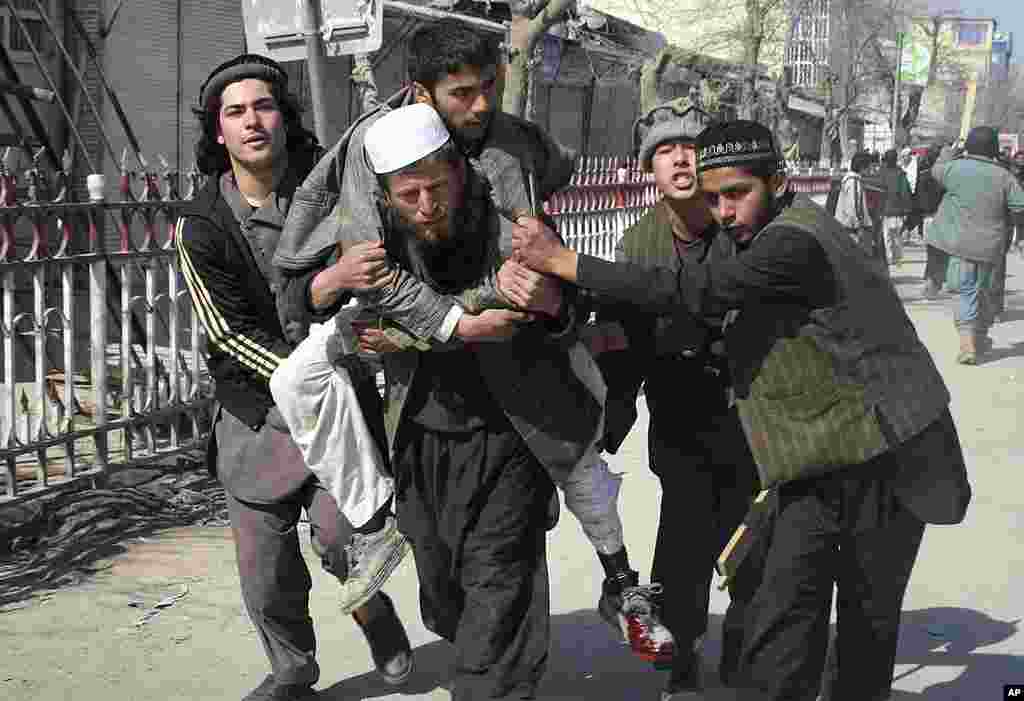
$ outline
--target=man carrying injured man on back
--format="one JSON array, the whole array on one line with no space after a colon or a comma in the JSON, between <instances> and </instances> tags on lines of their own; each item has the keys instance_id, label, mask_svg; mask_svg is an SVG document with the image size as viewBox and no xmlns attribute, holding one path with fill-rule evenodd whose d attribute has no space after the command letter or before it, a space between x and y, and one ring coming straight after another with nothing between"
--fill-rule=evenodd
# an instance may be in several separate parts
<instances>
[{"instance_id":1,"label":"man carrying injured man on back","mask_svg":"<svg viewBox=\"0 0 1024 701\"><path fill-rule=\"evenodd\" d=\"M376 174L370 168L363 149L364 133L385 113L411 101L435 106L467 160L473 173L486 187L482 197L506 215L531 211L533 203L568 183L573 161L536 126L496 110L495 80L501 56L494 41L456 23L442 23L420 30L409 44L412 86L354 124L300 188L274 261L285 275L278 306L286 327L302 336L302 327L312 321L329 321L351 297L351 290L333 280L334 268L328 261L336 245L347 252L360 245L364 260L359 297L378 311L385 331L367 333L422 350L452 340L489 346L518 332L522 320L500 288L521 298L544 299L526 312L549 313L551 283L512 262L497 262L475 287L463 289L458 295L441 293L400 267L390 268L379 238L391 235L375 205L383 196ZM596 450L582 451L555 482L565 487L567 507L576 515L595 548L606 574L599 609L608 621L625 632L634 652L650 660L672 655L671 634L659 623L649 587L638 587L638 574L629 567L617 512L617 485ZM294 364L302 358L316 358L311 369L295 373L305 384L319 372L318 389L309 393L307 408L297 410L291 427L300 446L327 446L322 434L298 420L318 403L317 393L339 393L347 378L325 372L328 359L317 350L298 349ZM366 504L380 504L391 484L377 482L376 471L356 467L366 493L378 496ZM600 375L590 359L574 353L575 368L581 379ZM562 305L558 328L570 330L573 305ZM509 252L509 222L501 216L505 254ZM576 412L574 406L547 418L561 422ZM273 384L279 388L300 385L282 378ZM509 397L510 402L537 401L537 397ZM531 192L527 173L535 173L536 191ZM337 468L333 458L322 462L328 470ZM506 413L530 411L526 406ZM359 602L343 601L343 608ZM356 356L346 355L346 366ZM552 384L565 383L560 376Z\"/></svg>"}]
</instances>

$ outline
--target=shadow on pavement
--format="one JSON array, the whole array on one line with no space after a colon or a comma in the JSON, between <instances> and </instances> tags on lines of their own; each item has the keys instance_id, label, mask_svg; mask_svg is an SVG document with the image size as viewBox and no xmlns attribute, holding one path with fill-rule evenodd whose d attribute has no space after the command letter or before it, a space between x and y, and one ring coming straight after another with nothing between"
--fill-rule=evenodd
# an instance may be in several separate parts
<instances>
[{"instance_id":1,"label":"shadow on pavement","mask_svg":"<svg viewBox=\"0 0 1024 701\"><path fill-rule=\"evenodd\" d=\"M998 315L999 323L1005 323L1024 320L1024 309L1007 309Z\"/></svg>"},{"instance_id":2,"label":"shadow on pavement","mask_svg":"<svg viewBox=\"0 0 1024 701\"><path fill-rule=\"evenodd\" d=\"M983 652L983 648L1005 641L1019 632L1021 620L1003 621L993 619L983 612L962 608L940 607L904 612L902 619L900 642L897 658L898 670L894 683L912 679L917 673L928 675L929 668L963 669L953 680L931 684L921 692L894 691L892 701L919 699L926 701L971 701L1002 697L1002 685L1024 682L1024 656ZM901 668L912 664L910 670Z\"/></svg>"},{"instance_id":3,"label":"shadow on pavement","mask_svg":"<svg viewBox=\"0 0 1024 701\"><path fill-rule=\"evenodd\" d=\"M371 699L398 694L405 695L420 695L427 694L440 687L452 676L453 654L453 647L442 639L414 648L414 668L410 677L403 685L396 687L386 684L377 673L373 671L343 680L326 689L321 690L317 695L318 701L351 701L355 699Z\"/></svg>"},{"instance_id":4,"label":"shadow on pavement","mask_svg":"<svg viewBox=\"0 0 1024 701\"><path fill-rule=\"evenodd\" d=\"M593 609L551 616L552 638L548 668L537 694L537 701L628 700L658 699L668 673L654 671L651 665L635 657ZM317 698L325 701L346 701L352 699L370 699L398 694L411 696L429 693L443 686L452 675L453 647L443 641L437 641L415 648L415 670L407 683L398 688L388 686L373 672L346 679L320 692ZM760 693L725 689L719 685L714 671L720 651L720 642L717 637L721 616L712 615L705 650L706 690L703 697L706 701L764 701Z\"/></svg>"},{"instance_id":5,"label":"shadow on pavement","mask_svg":"<svg viewBox=\"0 0 1024 701\"><path fill-rule=\"evenodd\" d=\"M1024 356L1024 342L1017 342L1008 347L996 347L980 356L978 364L981 365L992 363L1008 358Z\"/></svg>"},{"instance_id":6,"label":"shadow on pavement","mask_svg":"<svg viewBox=\"0 0 1024 701\"><path fill-rule=\"evenodd\" d=\"M930 608L903 613L895 684L909 685L916 675L930 676L934 669L961 670L953 680L930 684L921 691L894 690L889 701L977 701L1001 697L1003 684L1024 683L1024 656L983 652L983 648L1000 643L1019 633L1020 621L998 621L979 611L961 608ZM650 665L633 656L592 609L552 616L551 654L547 672L538 691L537 701L657 699L665 679L665 673L653 671ZM400 688L389 687L373 672L346 679L319 693L318 698L328 701L376 698L393 695L423 695L442 687L451 676L453 648L444 641L435 641L415 649L416 669L408 682ZM705 647L705 701L763 701L758 692L721 688L715 670L720 652L720 616L713 614Z\"/></svg>"}]
</instances>

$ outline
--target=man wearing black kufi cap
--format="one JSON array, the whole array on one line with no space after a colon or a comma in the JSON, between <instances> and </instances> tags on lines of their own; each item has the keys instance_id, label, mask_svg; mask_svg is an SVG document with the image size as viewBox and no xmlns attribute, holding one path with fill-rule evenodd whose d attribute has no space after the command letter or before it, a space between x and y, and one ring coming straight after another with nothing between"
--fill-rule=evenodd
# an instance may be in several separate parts
<instances>
[{"instance_id":1,"label":"man wearing black kufi cap","mask_svg":"<svg viewBox=\"0 0 1024 701\"><path fill-rule=\"evenodd\" d=\"M210 180L178 221L175 238L182 272L192 297L194 312L206 329L209 355L207 363L215 382L216 413L208 457L209 466L223 484L236 547L243 601L271 664L271 672L244 701L289 701L312 698L319 677L314 630L307 603L312 582L300 549L297 526L303 508L309 516L311 542L325 569L343 582L351 573L354 562L347 547L350 531L334 499L309 472L271 396L268 379L291 348L277 319L274 292L279 282L270 265L295 190L321 153L314 137L301 126L297 104L287 91L287 77L280 65L260 55L244 54L216 67L203 85L195 112L202 132L196 147L197 166ZM392 602L380 591L352 614L365 633L379 671L389 683L401 683L412 670L410 645ZM375 517L385 522L372 546L360 551L391 554L383 559L398 564L408 545L383 507ZM384 272L382 247L367 245L348 256L346 266L372 276ZM376 416L382 416L372 377L360 392L360 400L376 401Z\"/></svg>"},{"instance_id":2,"label":"man wearing black kufi cap","mask_svg":"<svg viewBox=\"0 0 1024 701\"><path fill-rule=\"evenodd\" d=\"M951 524L963 520L971 494L961 449L948 407L950 395L889 280L822 208L789 192L770 130L755 122L736 121L709 126L697 139L701 187L716 219L735 246L733 257L671 271L603 261L565 249L541 224L526 221L514 233L516 252L526 265L623 301L666 312L682 307L704 317L726 313L725 341L735 399L764 487L771 488L779 501L770 526L762 583L749 608L736 685L756 689L780 701L813 701L819 692L826 648L833 585L838 585L837 677L832 686L832 701L888 699L895 660L901 604L926 523Z\"/></svg>"}]
</instances>

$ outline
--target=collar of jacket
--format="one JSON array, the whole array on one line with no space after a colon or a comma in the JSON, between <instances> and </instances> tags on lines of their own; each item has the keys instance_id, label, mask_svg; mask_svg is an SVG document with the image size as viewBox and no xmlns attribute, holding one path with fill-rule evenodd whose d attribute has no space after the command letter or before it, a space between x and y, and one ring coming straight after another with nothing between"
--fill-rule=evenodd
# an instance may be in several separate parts
<instances>
[{"instance_id":1,"label":"collar of jacket","mask_svg":"<svg viewBox=\"0 0 1024 701\"><path fill-rule=\"evenodd\" d=\"M289 155L290 165L278 188L277 192L283 193L290 199L298 184L299 186L325 151L317 145ZM207 176L205 183L192 202L193 213L202 214L209 216L213 214L219 200L223 200L221 190L220 182L224 172L222 171L216 174Z\"/></svg>"}]
</instances>

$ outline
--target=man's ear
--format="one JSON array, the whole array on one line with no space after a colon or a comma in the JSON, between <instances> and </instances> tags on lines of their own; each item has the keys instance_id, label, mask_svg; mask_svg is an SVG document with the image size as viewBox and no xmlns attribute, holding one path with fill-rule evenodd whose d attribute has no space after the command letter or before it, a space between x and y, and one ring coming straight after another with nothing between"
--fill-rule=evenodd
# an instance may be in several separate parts
<instances>
[{"instance_id":1,"label":"man's ear","mask_svg":"<svg viewBox=\"0 0 1024 701\"><path fill-rule=\"evenodd\" d=\"M421 83L417 82L413 82L413 86L415 102L419 104L427 104L433 107L436 107L435 103L430 91Z\"/></svg>"},{"instance_id":2,"label":"man's ear","mask_svg":"<svg viewBox=\"0 0 1024 701\"><path fill-rule=\"evenodd\" d=\"M768 181L768 185L771 192L775 198L778 198L785 194L786 189L788 185L788 178L784 172L777 172L770 177Z\"/></svg>"}]
</instances>

